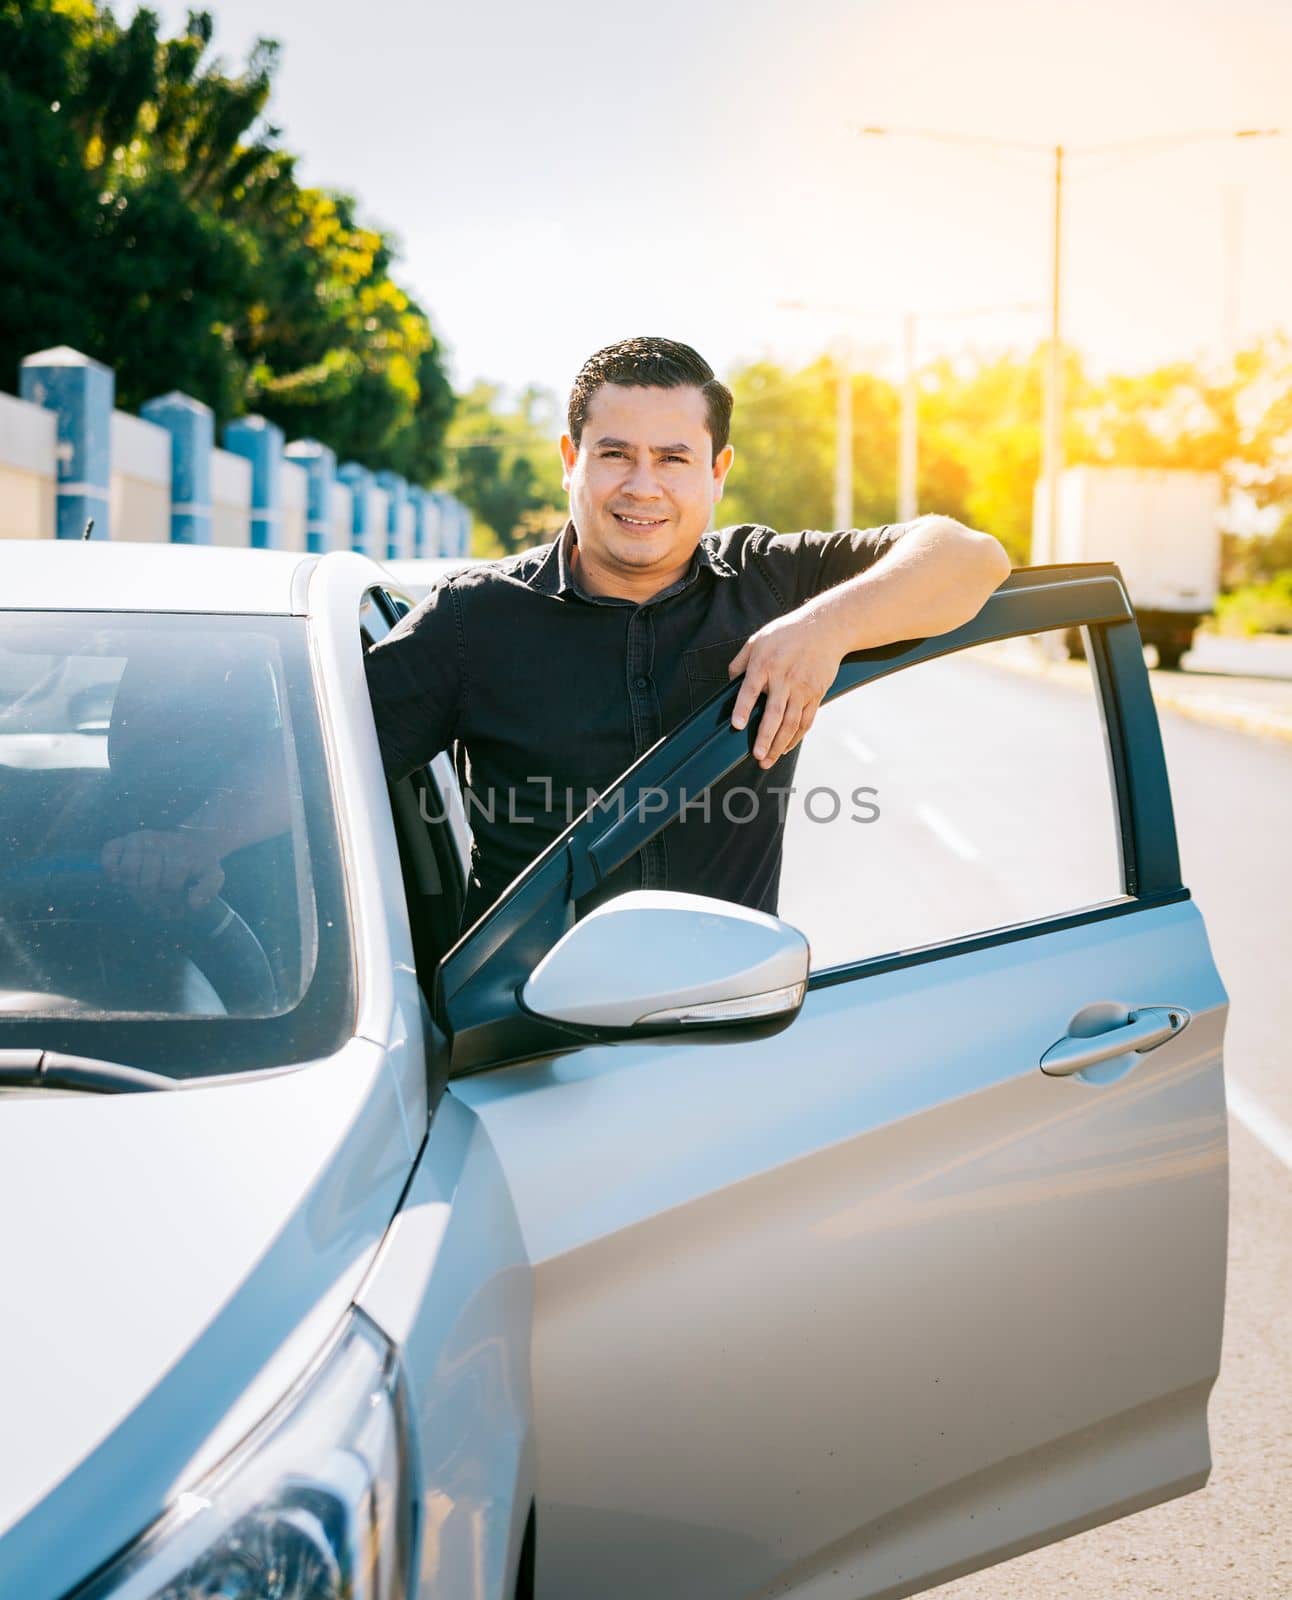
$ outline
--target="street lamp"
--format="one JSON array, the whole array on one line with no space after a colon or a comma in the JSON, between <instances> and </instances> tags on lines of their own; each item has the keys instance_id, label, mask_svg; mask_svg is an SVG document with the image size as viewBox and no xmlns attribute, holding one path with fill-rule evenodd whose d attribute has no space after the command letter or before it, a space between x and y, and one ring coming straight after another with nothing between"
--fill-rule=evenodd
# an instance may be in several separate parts
<instances>
[{"instance_id":1,"label":"street lamp","mask_svg":"<svg viewBox=\"0 0 1292 1600\"><path fill-rule=\"evenodd\" d=\"M1134 140L1073 148L942 132L935 130L852 124L853 131L864 137L893 137L1049 156L1053 158L1053 211L1049 345L1047 356L1043 436L1042 473L1046 486L1047 539L1053 543L1057 530L1058 486L1063 464L1062 426L1063 408L1061 346L1061 259L1065 160L1074 157L1143 153L1221 139L1249 139L1279 137L1282 130L1269 128L1211 130L1155 136Z\"/></svg>"}]
</instances>

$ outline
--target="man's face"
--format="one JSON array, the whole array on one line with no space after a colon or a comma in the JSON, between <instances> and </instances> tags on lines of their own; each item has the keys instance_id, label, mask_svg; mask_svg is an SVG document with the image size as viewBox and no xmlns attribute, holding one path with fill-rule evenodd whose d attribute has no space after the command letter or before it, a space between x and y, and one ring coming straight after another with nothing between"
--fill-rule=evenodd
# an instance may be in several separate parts
<instances>
[{"instance_id":1,"label":"man's face","mask_svg":"<svg viewBox=\"0 0 1292 1600\"><path fill-rule=\"evenodd\" d=\"M735 453L728 444L714 459L703 394L698 387L657 388L603 384L591 397L579 448L566 436L560 441L571 513L578 535L580 561L601 576L634 579L669 575L688 562L709 522Z\"/></svg>"}]
</instances>

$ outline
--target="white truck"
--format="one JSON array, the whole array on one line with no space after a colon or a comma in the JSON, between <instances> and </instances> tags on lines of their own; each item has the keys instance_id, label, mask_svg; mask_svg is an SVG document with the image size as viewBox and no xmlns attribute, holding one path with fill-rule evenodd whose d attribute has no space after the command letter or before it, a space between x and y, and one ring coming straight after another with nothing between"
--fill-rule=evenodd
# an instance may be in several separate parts
<instances>
[{"instance_id":1,"label":"white truck","mask_svg":"<svg viewBox=\"0 0 1292 1600\"><path fill-rule=\"evenodd\" d=\"M1056 537L1050 537L1044 479L1037 481L1032 558L1034 564L1114 560L1125 578L1144 643L1155 645L1160 667L1174 670L1190 646L1199 621L1214 608L1219 586L1221 483L1217 473L1179 470L1083 466L1067 469L1060 478ZM1066 639L1069 655L1081 654L1080 634L1074 629Z\"/></svg>"}]
</instances>

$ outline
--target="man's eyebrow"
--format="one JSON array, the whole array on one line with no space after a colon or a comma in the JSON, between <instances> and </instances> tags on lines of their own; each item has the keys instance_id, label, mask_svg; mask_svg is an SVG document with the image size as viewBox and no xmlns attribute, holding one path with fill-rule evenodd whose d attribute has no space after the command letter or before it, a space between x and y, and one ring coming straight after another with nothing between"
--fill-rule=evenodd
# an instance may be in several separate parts
<instances>
[{"instance_id":1,"label":"man's eyebrow","mask_svg":"<svg viewBox=\"0 0 1292 1600\"><path fill-rule=\"evenodd\" d=\"M654 454L669 454L678 453L693 454L691 447L684 442L651 447ZM633 448L629 441L608 436L597 439L595 448L616 448L629 449Z\"/></svg>"}]
</instances>

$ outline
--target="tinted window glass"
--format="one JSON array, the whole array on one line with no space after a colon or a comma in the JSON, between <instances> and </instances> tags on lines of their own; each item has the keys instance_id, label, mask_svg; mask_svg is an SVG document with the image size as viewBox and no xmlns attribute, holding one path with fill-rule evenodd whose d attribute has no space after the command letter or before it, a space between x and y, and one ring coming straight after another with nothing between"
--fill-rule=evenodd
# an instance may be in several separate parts
<instances>
[{"instance_id":1,"label":"tinted window glass","mask_svg":"<svg viewBox=\"0 0 1292 1600\"><path fill-rule=\"evenodd\" d=\"M308 667L304 622L299 619L43 614L0 612L0 1046L37 1046L147 1065L186 1076L306 1059L334 1048L348 1035L352 1004L347 924L332 814ZM218 819L241 830L236 848L217 850L205 891L189 863L207 849Z\"/></svg>"}]
</instances>

